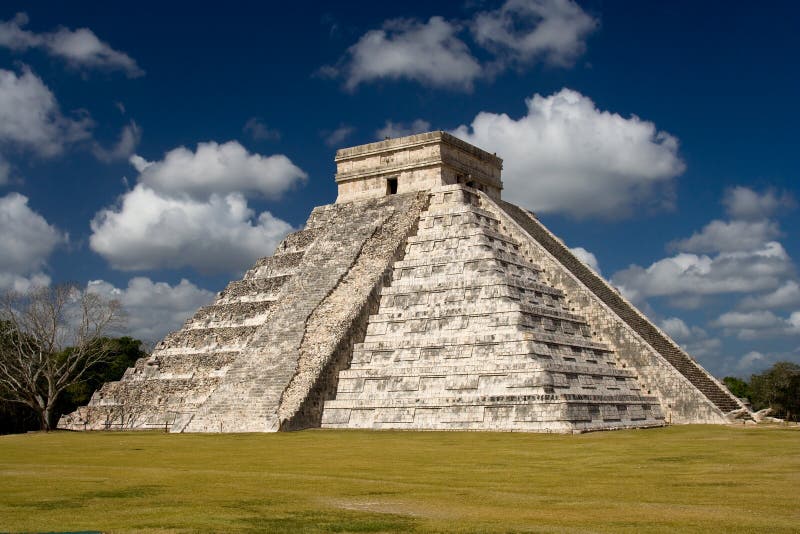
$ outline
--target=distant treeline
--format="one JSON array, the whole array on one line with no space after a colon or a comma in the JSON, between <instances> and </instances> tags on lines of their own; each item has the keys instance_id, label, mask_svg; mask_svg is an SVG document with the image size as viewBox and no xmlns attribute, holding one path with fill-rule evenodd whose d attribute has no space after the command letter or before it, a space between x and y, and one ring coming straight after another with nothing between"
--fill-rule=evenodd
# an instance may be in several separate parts
<instances>
[{"instance_id":1,"label":"distant treeline","mask_svg":"<svg viewBox=\"0 0 800 534\"><path fill-rule=\"evenodd\" d=\"M56 424L61 415L70 413L80 406L87 404L93 393L106 382L119 380L128 367L132 367L137 359L148 354L143 350L141 341L128 337L104 338L110 345L109 354L103 361L95 364L88 369L83 381L68 387L59 398L52 416L52 425ZM41 422L39 416L35 411L23 404L0 400L0 434L18 433L41 429Z\"/></svg>"},{"instance_id":2,"label":"distant treeline","mask_svg":"<svg viewBox=\"0 0 800 534\"><path fill-rule=\"evenodd\" d=\"M773 408L772 416L792 421L800 421L800 365L789 362L778 362L769 369L762 373L752 375L749 381L734 377L725 377L723 381L730 391L738 397L748 399L754 410L761 410L767 408Z\"/></svg>"}]
</instances>

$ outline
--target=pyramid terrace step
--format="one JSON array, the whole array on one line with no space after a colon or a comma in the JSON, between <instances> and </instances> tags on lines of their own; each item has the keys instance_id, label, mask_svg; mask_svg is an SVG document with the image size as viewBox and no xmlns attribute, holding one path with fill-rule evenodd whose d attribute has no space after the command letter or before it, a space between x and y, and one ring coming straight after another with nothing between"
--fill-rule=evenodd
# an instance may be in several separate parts
<instances>
[{"instance_id":1,"label":"pyramid terrace step","mask_svg":"<svg viewBox=\"0 0 800 534\"><path fill-rule=\"evenodd\" d=\"M175 374L188 373L201 373L219 370L232 363L240 353L236 351L222 351L220 352L197 352L193 353L187 352L174 354L154 353L150 358L142 358L136 362L135 367L128 370L134 373L143 373L151 369L161 373L171 373Z\"/></svg>"},{"instance_id":2,"label":"pyramid terrace step","mask_svg":"<svg viewBox=\"0 0 800 534\"><path fill-rule=\"evenodd\" d=\"M485 343L489 344L507 341L537 341L545 343L605 351L610 351L609 345L578 336L566 336L561 334L541 332L514 325L496 329L489 333L476 334L471 332L460 332L449 335L440 333L440 331L430 332L424 336L409 336L405 333L398 335L367 336L363 344L364 349L373 350L395 348L426 347L439 347L449 345L480 344ZM412 337L417 339L408 339Z\"/></svg>"},{"instance_id":3,"label":"pyramid terrace step","mask_svg":"<svg viewBox=\"0 0 800 534\"><path fill-rule=\"evenodd\" d=\"M436 238L420 241L416 243L409 243L406 247L406 255L412 259L423 258L428 255L439 256L452 256L454 262L464 261L472 258L479 259L485 258L487 253L493 253L494 257L506 262L522 265L531 263L516 250L515 245L482 235L477 235L466 238L458 237Z\"/></svg>"},{"instance_id":4,"label":"pyramid terrace step","mask_svg":"<svg viewBox=\"0 0 800 534\"><path fill-rule=\"evenodd\" d=\"M460 277L455 277L439 280L420 280L416 282L409 281L402 285L393 285L382 287L381 295L408 295L414 293L452 289L482 289L497 286L514 288L527 292L537 292L559 298L564 296L563 291L537 281L491 275L488 277L484 274L471 273Z\"/></svg>"},{"instance_id":5,"label":"pyramid terrace step","mask_svg":"<svg viewBox=\"0 0 800 534\"><path fill-rule=\"evenodd\" d=\"M324 228L308 228L292 233L286 236L277 247L274 254L285 254L293 252L301 252L306 250L310 244L314 242L323 232Z\"/></svg>"},{"instance_id":6,"label":"pyramid terrace step","mask_svg":"<svg viewBox=\"0 0 800 534\"><path fill-rule=\"evenodd\" d=\"M450 210L449 212L426 216L420 218L420 225L416 236L426 238L439 235L457 237L466 236L476 233L486 233L493 236L498 236L506 240L517 241L504 232L500 221L489 212L467 211Z\"/></svg>"},{"instance_id":7,"label":"pyramid terrace step","mask_svg":"<svg viewBox=\"0 0 800 534\"><path fill-rule=\"evenodd\" d=\"M164 378L156 380L108 382L92 395L92 404L107 406L120 404L119 399L124 399L123 404L129 404L133 400L137 406L141 404L156 404L183 405L203 402L210 392L219 382L219 377L196 377L188 378L183 377L179 378Z\"/></svg>"},{"instance_id":8,"label":"pyramid terrace step","mask_svg":"<svg viewBox=\"0 0 800 534\"><path fill-rule=\"evenodd\" d=\"M406 366L410 368L417 366L440 366L451 368L467 365L498 365L512 367L520 365L540 369L547 369L554 372L566 372L584 374L599 374L607 376L616 376L629 370L614 365L613 361L597 359L591 360L597 363L588 363L589 359L580 360L576 358L564 359L537 352L515 352L511 351L485 352L473 350L466 353L453 354L446 351L421 351L415 352L369 351L360 353L357 357L354 356L350 370L376 369L385 369L395 366Z\"/></svg>"},{"instance_id":9,"label":"pyramid terrace step","mask_svg":"<svg viewBox=\"0 0 800 534\"><path fill-rule=\"evenodd\" d=\"M501 233L489 228L456 226L456 225L437 230L438 231L426 230L420 231L414 236L410 236L407 241L407 245L425 243L433 241L452 240L458 240L466 244L473 243L477 241L483 243L478 239L483 239L489 242L492 240L505 244L512 249L520 245L517 241Z\"/></svg>"},{"instance_id":10,"label":"pyramid terrace step","mask_svg":"<svg viewBox=\"0 0 800 534\"><path fill-rule=\"evenodd\" d=\"M424 337L424 341L417 337L398 337L375 340L376 341L366 340L354 345L354 350L391 350L403 348L436 348L463 345L483 345L492 346L512 344L518 344L542 347L553 347L553 351L560 345L605 353L613 352L609 346L600 342L586 342L586 339L574 338L583 342L579 345L565 342L560 344L558 341L571 341L573 338L559 337L557 341L549 338L545 340L536 339L532 336L519 335L528 333L526 329L512 327L505 330L498 330L490 334L467 331L462 331L447 335L438 334ZM549 336L555 338L558 336Z\"/></svg>"},{"instance_id":11,"label":"pyramid terrace step","mask_svg":"<svg viewBox=\"0 0 800 534\"><path fill-rule=\"evenodd\" d=\"M522 269L504 267L494 260L480 260L479 262L465 263L444 263L428 266L413 267L393 272L392 279L392 285L402 286L411 285L419 288L423 291L435 291L439 288L445 288L459 278L484 279L490 285L497 281L505 280L511 285L521 286L540 283L539 277L536 273Z\"/></svg>"},{"instance_id":12,"label":"pyramid terrace step","mask_svg":"<svg viewBox=\"0 0 800 534\"><path fill-rule=\"evenodd\" d=\"M429 207L427 211L421 214L419 220L424 223L432 220L436 224L449 225L454 223L453 219L448 217L465 215L481 217L478 220L492 226L499 225L500 221L498 217L490 211L484 208L473 204L459 203L438 204L432 203ZM460 224L464 220L456 218L455 223ZM470 222L477 219L469 218ZM421 226L422 229L427 226Z\"/></svg>"},{"instance_id":13,"label":"pyramid terrace step","mask_svg":"<svg viewBox=\"0 0 800 534\"><path fill-rule=\"evenodd\" d=\"M219 295L218 304L228 304L236 302L252 302L270 300L275 300L279 291L291 277L290 275L281 275L267 278L252 278L234 281L230 283Z\"/></svg>"},{"instance_id":14,"label":"pyramid terrace step","mask_svg":"<svg viewBox=\"0 0 800 534\"><path fill-rule=\"evenodd\" d=\"M263 300L259 301L222 303L203 307L187 322L187 326L192 327L207 327L212 326L212 323L226 321L244 321L266 314L274 304L275 300ZM242 323L235 326L245 326Z\"/></svg>"},{"instance_id":15,"label":"pyramid terrace step","mask_svg":"<svg viewBox=\"0 0 800 534\"><path fill-rule=\"evenodd\" d=\"M635 378L613 387L605 387L602 382L598 385L584 385L575 381L569 381L560 375L551 373L500 373L496 374L464 375L436 375L375 377L350 379L345 380L335 398L343 402L367 398L377 401L390 398L397 401L405 400L412 401L419 399L459 394L465 396L504 396L509 394L526 395L548 394L565 395L585 395L591 393L598 397L605 397L626 393L638 394L640 390L627 387L630 382L635 383Z\"/></svg>"},{"instance_id":16,"label":"pyramid terrace step","mask_svg":"<svg viewBox=\"0 0 800 534\"><path fill-rule=\"evenodd\" d=\"M468 358L473 356L492 357L506 356L511 357L521 357L534 356L540 359L555 359L573 362L585 360L590 363L599 362L612 366L618 366L617 361L607 359L614 355L610 348L603 349L589 348L528 340L515 339L489 342L482 340L478 342L469 342L461 338L458 343L438 344L414 344L410 341L401 339L394 343L385 340L375 343L358 343L354 345L352 366L378 355L385 359L392 356L395 361L440 358Z\"/></svg>"},{"instance_id":17,"label":"pyramid terrace step","mask_svg":"<svg viewBox=\"0 0 800 534\"><path fill-rule=\"evenodd\" d=\"M436 201L435 195L430 197L430 202L427 210L420 215L420 220L425 221L434 218L438 218L452 214L458 215L461 214L475 214L489 220L499 220L499 218L489 210L485 209L479 202L473 203L466 202L438 203ZM449 224L445 218L444 223Z\"/></svg>"},{"instance_id":18,"label":"pyramid terrace step","mask_svg":"<svg viewBox=\"0 0 800 534\"><path fill-rule=\"evenodd\" d=\"M340 371L340 379L397 377L406 376L442 376L465 375L481 375L519 373L535 374L566 373L607 377L636 378L636 373L628 369L622 369L598 365L556 363L536 360L508 363L490 363L486 362L466 364L460 363L455 358L450 365L434 364L408 365L409 362L401 362L406 365L386 365L378 367L353 367L349 369Z\"/></svg>"},{"instance_id":19,"label":"pyramid terrace step","mask_svg":"<svg viewBox=\"0 0 800 534\"><path fill-rule=\"evenodd\" d=\"M268 278L293 274L297 269L303 259L305 252L302 251L298 252L293 252L260 258L253 267L247 271L244 278L249 279Z\"/></svg>"},{"instance_id":20,"label":"pyramid terrace step","mask_svg":"<svg viewBox=\"0 0 800 534\"><path fill-rule=\"evenodd\" d=\"M455 263L464 263L466 269L468 264L477 264L486 265L485 269L488 270L508 264L528 270L533 273L541 272L540 267L520 256L498 251L484 250L454 251L450 255L438 254L427 254L421 257L408 256L403 260L395 262L395 272L399 269L409 269L419 267L428 267L434 265L443 265Z\"/></svg>"},{"instance_id":21,"label":"pyramid terrace step","mask_svg":"<svg viewBox=\"0 0 800 534\"><path fill-rule=\"evenodd\" d=\"M402 408L406 407L423 408L443 408L459 406L480 406L523 405L537 403L557 403L627 405L644 404L652 406L659 406L658 400L655 396L628 394L586 394L564 393L542 394L526 394L520 395L511 393L503 395L492 395L470 394L462 392L456 395L448 396L417 398L400 398L368 397L356 399L340 399L326 400L325 409L351 409Z\"/></svg>"},{"instance_id":22,"label":"pyramid terrace step","mask_svg":"<svg viewBox=\"0 0 800 534\"><path fill-rule=\"evenodd\" d=\"M582 343L591 338L591 331L584 322L574 322L526 313L518 310L506 311L485 311L486 313L443 315L426 318L391 319L384 317L370 321L365 340L373 340L380 336L395 337L410 334L422 335L424 333L429 334L440 331L480 331L486 333L492 333L514 327L537 334L563 335L567 338L580 338Z\"/></svg>"},{"instance_id":23,"label":"pyramid terrace step","mask_svg":"<svg viewBox=\"0 0 800 534\"><path fill-rule=\"evenodd\" d=\"M239 326L235 327L202 328L182 330L168 335L158 346L159 349L186 347L198 348L205 347L216 347L218 351L220 347L234 347L243 345L256 330L258 326Z\"/></svg>"},{"instance_id":24,"label":"pyramid terrace step","mask_svg":"<svg viewBox=\"0 0 800 534\"><path fill-rule=\"evenodd\" d=\"M450 210L447 212L420 217L417 235L423 237L434 235L447 235L458 236L462 233L477 230L489 232L500 233L501 226L498 220L488 212L482 213L475 211Z\"/></svg>"},{"instance_id":25,"label":"pyramid terrace step","mask_svg":"<svg viewBox=\"0 0 800 534\"><path fill-rule=\"evenodd\" d=\"M498 313L517 313L528 316L552 318L582 325L586 325L586 319L576 314L560 311L554 307L530 305L511 300L505 297L497 297L495 298L482 298L478 300L451 301L438 304L425 304L399 307L393 306L381 306L381 312L370 316L370 322L395 322L404 320L449 318L458 317L479 317L491 315Z\"/></svg>"}]
</instances>

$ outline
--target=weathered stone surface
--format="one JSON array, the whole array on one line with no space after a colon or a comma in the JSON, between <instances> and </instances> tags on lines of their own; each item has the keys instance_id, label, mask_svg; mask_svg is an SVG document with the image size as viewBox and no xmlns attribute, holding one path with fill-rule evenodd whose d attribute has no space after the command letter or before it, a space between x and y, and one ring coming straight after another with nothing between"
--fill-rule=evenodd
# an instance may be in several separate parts
<instances>
[{"instance_id":1,"label":"weathered stone surface","mask_svg":"<svg viewBox=\"0 0 800 534\"><path fill-rule=\"evenodd\" d=\"M335 392L338 373L349 366L354 343L364 338L369 313L377 308L380 289L388 280L392 263L402 257L406 240L415 231L420 212L427 203L427 195L416 195L411 203L405 202L367 239L352 266L336 287L312 313L308 319L300 348L296 371L282 397L278 412L282 428L287 429L320 426L323 402Z\"/></svg>"},{"instance_id":2,"label":"weathered stone surface","mask_svg":"<svg viewBox=\"0 0 800 534\"><path fill-rule=\"evenodd\" d=\"M595 331L615 348L623 364L637 370L646 389L658 397L668 422L681 423L699 422L725 423L724 413L743 407L741 402L612 287L573 255L566 246L551 233L529 212L506 202L497 203L484 196L484 205L505 218L505 224L511 234L519 234L528 248L532 258L544 265L551 266L548 279L552 285L564 291L570 303L570 307L581 311L591 323Z\"/></svg>"},{"instance_id":3,"label":"weathered stone surface","mask_svg":"<svg viewBox=\"0 0 800 534\"><path fill-rule=\"evenodd\" d=\"M242 281L232 283L218 295L213 305L201 308L180 330L169 335L158 344L150 357L141 359L127 371L120 382L108 383L95 393L88 405L61 419L60 428L78 429L134 428L142 429L186 424L197 410L221 384L260 326L268 320L270 310L281 298L284 285L297 269L303 253L298 244L308 245L310 232L302 231L285 238L292 246L279 245L275 255L268 260L260 260Z\"/></svg>"},{"instance_id":4,"label":"weathered stone surface","mask_svg":"<svg viewBox=\"0 0 800 534\"><path fill-rule=\"evenodd\" d=\"M554 290L536 291L543 286L540 267L520 253L520 243L502 233L499 219L480 207L479 192L457 185L432 189L429 209L421 215L418 234L407 242L405 259L395 262L391 286L383 292L378 312L370 317L363 345L357 347L350 369L340 372L336 399L325 403L323 427L565 431L662 425L663 419L658 400L642 392L634 372L620 368L609 346L591 337L584 317L565 309L563 293Z\"/></svg>"},{"instance_id":5,"label":"weathered stone surface","mask_svg":"<svg viewBox=\"0 0 800 534\"><path fill-rule=\"evenodd\" d=\"M174 432L230 432L287 430L311 427L500 430L566 432L661 425L669 423L724 423L738 409L746 419L753 415L717 381L556 238L530 213L500 199L502 160L445 133L433 132L338 151L337 156L338 203L313 209L305 228L286 237L271 256L260 259L241 279L230 283L209 306L202 307L180 330L167 336L148 358L140 359L120 381L104 385L86 406L61 419L61 429L166 428Z\"/></svg>"},{"instance_id":6,"label":"weathered stone surface","mask_svg":"<svg viewBox=\"0 0 800 534\"><path fill-rule=\"evenodd\" d=\"M353 319L353 312L363 307L371 289L367 279L363 281L369 288L356 288L352 277L346 276L362 256L371 255L388 267L397 248L404 240L407 230L397 229L398 235L392 235L390 221L402 216L413 222L417 195L403 195L334 206L325 216L326 228L308 247L295 275L284 286L284 296L270 310L269 317L251 340L250 345L230 368L224 380L186 427L185 431L257 431L278 430L284 421L294 418ZM335 292L338 287L349 287L348 308L337 305L322 319L323 329L317 328L314 338L315 356L308 356L309 349L301 353L301 346L311 318ZM307 419L294 419L290 424L295 427L312 425L314 417L309 415ZM379 229L384 229L383 240L370 240Z\"/></svg>"},{"instance_id":7,"label":"weathered stone surface","mask_svg":"<svg viewBox=\"0 0 800 534\"><path fill-rule=\"evenodd\" d=\"M414 193L315 208L305 229L287 237L272 257L260 259L241 281L233 282L219 294L214 304L200 309L179 331L167 336L148 359L140 360L119 383L107 384L95 396L89 405L62 419L61 428L141 428L171 426L172 431L203 432L276 430L283 425L289 428L319 426L323 399L334 392L338 370L349 364L352 344L363 336L370 304L374 305L386 272L404 248L407 236L413 232L428 195Z\"/></svg>"},{"instance_id":8,"label":"weathered stone surface","mask_svg":"<svg viewBox=\"0 0 800 534\"><path fill-rule=\"evenodd\" d=\"M443 131L435 131L338 150L336 155L338 194L337 203L363 199L384 197L392 190L392 180L397 193L425 191L444 185L463 183L482 190L495 198L500 198L502 160Z\"/></svg>"}]
</instances>

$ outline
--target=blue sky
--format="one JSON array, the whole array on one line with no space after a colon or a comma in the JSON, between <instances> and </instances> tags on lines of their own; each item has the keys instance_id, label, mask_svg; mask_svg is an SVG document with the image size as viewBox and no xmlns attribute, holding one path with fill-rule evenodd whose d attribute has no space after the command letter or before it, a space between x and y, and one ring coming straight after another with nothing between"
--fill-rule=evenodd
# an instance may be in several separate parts
<instances>
[{"instance_id":1,"label":"blue sky","mask_svg":"<svg viewBox=\"0 0 800 534\"><path fill-rule=\"evenodd\" d=\"M746 376L779 360L800 361L800 290L795 261L800 256L796 125L800 122L799 9L795 3L662 2L512 0L454 2L431 7L430 2L267 5L231 2L224 9L188 3L138 2L134 11L106 2L4 2L0 10L0 289L73 281L120 299L128 309L130 333L152 341L178 325L292 229L302 226L312 207L334 201L334 149L421 130L445 129L504 158L504 198L534 210L547 226L579 252L715 374Z\"/></svg>"}]
</instances>

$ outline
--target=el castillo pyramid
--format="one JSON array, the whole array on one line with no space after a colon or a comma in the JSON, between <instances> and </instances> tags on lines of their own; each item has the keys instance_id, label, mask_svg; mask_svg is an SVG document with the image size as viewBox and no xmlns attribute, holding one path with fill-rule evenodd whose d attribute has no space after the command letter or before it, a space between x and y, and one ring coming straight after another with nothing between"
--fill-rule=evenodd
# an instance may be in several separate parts
<instances>
[{"instance_id":1,"label":"el castillo pyramid","mask_svg":"<svg viewBox=\"0 0 800 534\"><path fill-rule=\"evenodd\" d=\"M61 419L59 427L76 430L165 428L173 432L264 432L310 428L437 429L569 432L688 423L727 423L726 414L745 409L741 402L602 278L584 264L530 212L501 199L501 159L439 130L340 150L336 153L338 197L334 204L314 208L304 229L287 236L271 256L260 259L241 279L230 283L210 306L201 308L182 328L159 343L150 357L139 360L120 381L104 384L87 405Z\"/></svg>"}]
</instances>

